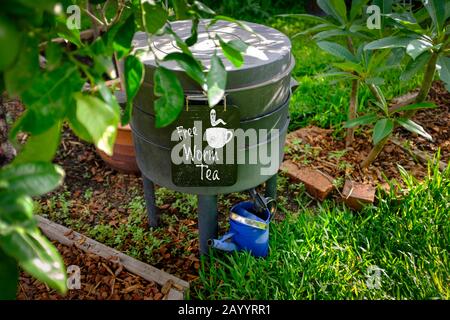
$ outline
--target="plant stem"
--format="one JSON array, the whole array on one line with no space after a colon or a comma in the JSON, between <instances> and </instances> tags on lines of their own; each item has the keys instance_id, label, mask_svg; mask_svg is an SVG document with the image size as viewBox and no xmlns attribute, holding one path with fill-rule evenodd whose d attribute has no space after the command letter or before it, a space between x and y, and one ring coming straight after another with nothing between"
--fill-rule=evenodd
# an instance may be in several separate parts
<instances>
[{"instance_id":1,"label":"plant stem","mask_svg":"<svg viewBox=\"0 0 450 320\"><path fill-rule=\"evenodd\" d=\"M357 79L353 79L355 80L352 80L352 86L348 111L348 120L351 120L356 118L357 107L358 103L358 88L359 82ZM347 129L346 138L346 147L348 147L353 143L354 139L354 127ZM354 50L353 41L351 37L347 37L347 46L350 52L354 53Z\"/></svg>"},{"instance_id":2,"label":"plant stem","mask_svg":"<svg viewBox=\"0 0 450 320\"><path fill-rule=\"evenodd\" d=\"M361 164L362 169L363 168L367 168L376 158L383 149L385 145L388 141L390 137L389 135L388 137L387 137L379 142L378 144L373 147L369 154L364 160Z\"/></svg>"},{"instance_id":3,"label":"plant stem","mask_svg":"<svg viewBox=\"0 0 450 320\"><path fill-rule=\"evenodd\" d=\"M349 121L356 118L356 115L358 103L358 90L359 82L357 79L353 79L355 80L352 80L352 85L348 115L348 119ZM348 147L353 143L354 139L354 132L355 128L353 127L347 129L346 140L346 147Z\"/></svg>"},{"instance_id":4,"label":"plant stem","mask_svg":"<svg viewBox=\"0 0 450 320\"><path fill-rule=\"evenodd\" d=\"M416 103L419 103L425 101L431 88L435 73L436 69L436 65L439 55L437 52L433 52L431 57L427 65L426 69L420 90L415 100ZM415 111L416 110L411 110L410 112L406 112L405 115L406 118L409 118L414 115Z\"/></svg>"}]
</instances>

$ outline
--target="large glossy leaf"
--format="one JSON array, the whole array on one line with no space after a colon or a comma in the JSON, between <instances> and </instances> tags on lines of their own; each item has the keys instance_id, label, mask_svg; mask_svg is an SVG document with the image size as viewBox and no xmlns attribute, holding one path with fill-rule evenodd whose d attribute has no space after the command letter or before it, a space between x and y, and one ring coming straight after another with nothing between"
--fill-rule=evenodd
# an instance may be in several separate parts
<instances>
[{"instance_id":1,"label":"large glossy leaf","mask_svg":"<svg viewBox=\"0 0 450 320\"><path fill-rule=\"evenodd\" d=\"M446 1L442 0L426 0L425 2L424 0L424 5L432 19L436 28L439 33L443 31L444 29L446 17Z\"/></svg>"},{"instance_id":2,"label":"large glossy leaf","mask_svg":"<svg viewBox=\"0 0 450 320\"><path fill-rule=\"evenodd\" d=\"M80 75L76 66L65 64L49 72L45 72L33 80L33 85L26 91L22 95L22 100L28 108L27 112L23 115L13 130L13 134L20 130L34 134L40 134L48 130L59 122L65 117L67 110L73 106L74 102L72 93L81 91L84 82Z\"/></svg>"},{"instance_id":3,"label":"large glossy leaf","mask_svg":"<svg viewBox=\"0 0 450 320\"><path fill-rule=\"evenodd\" d=\"M18 230L0 238L0 246L6 254L14 258L25 271L37 279L43 282L62 293L67 292L66 281L66 271L62 260L58 252L52 244L36 229L32 231L21 229Z\"/></svg>"},{"instance_id":4,"label":"large glossy leaf","mask_svg":"<svg viewBox=\"0 0 450 320\"><path fill-rule=\"evenodd\" d=\"M398 112L423 109L428 109L437 108L437 105L433 104L435 103L425 102L420 102L422 103L417 103L404 106L398 108L393 112Z\"/></svg>"},{"instance_id":5,"label":"large glossy leaf","mask_svg":"<svg viewBox=\"0 0 450 320\"><path fill-rule=\"evenodd\" d=\"M332 42L325 41L321 41L316 44L320 47L320 48L329 53L339 58L340 58L356 63L358 62L355 56L346 48L339 44Z\"/></svg>"},{"instance_id":6,"label":"large glossy leaf","mask_svg":"<svg viewBox=\"0 0 450 320\"><path fill-rule=\"evenodd\" d=\"M117 127L119 123L120 116L116 109L113 108L97 97L89 96L78 93L75 95L76 103L76 107L75 112L69 115L70 124L75 133L88 142L94 142L97 148L103 151L108 155L112 155L113 151L113 146L117 133Z\"/></svg>"},{"instance_id":7,"label":"large glossy leaf","mask_svg":"<svg viewBox=\"0 0 450 320\"><path fill-rule=\"evenodd\" d=\"M31 220L33 216L33 201L31 197L26 195L21 195L14 192L8 191L0 191L0 221L6 222L8 224L22 224L27 222Z\"/></svg>"},{"instance_id":8,"label":"large glossy leaf","mask_svg":"<svg viewBox=\"0 0 450 320\"><path fill-rule=\"evenodd\" d=\"M223 97L225 93L226 84L227 80L227 73L223 64L220 58L215 54L211 59L211 66L210 70L207 75L208 97L209 106L212 107L219 103Z\"/></svg>"},{"instance_id":9,"label":"large glossy leaf","mask_svg":"<svg viewBox=\"0 0 450 320\"><path fill-rule=\"evenodd\" d=\"M408 37L400 36L391 36L389 37L383 38L369 43L363 48L366 50L375 50L379 49L396 48L400 47L405 48L413 39Z\"/></svg>"},{"instance_id":10,"label":"large glossy leaf","mask_svg":"<svg viewBox=\"0 0 450 320\"><path fill-rule=\"evenodd\" d=\"M320 8L327 14L331 16L337 20L342 24L345 24L347 21L347 14L346 5L344 0L317 0L317 3Z\"/></svg>"},{"instance_id":11,"label":"large glossy leaf","mask_svg":"<svg viewBox=\"0 0 450 320\"><path fill-rule=\"evenodd\" d=\"M126 107L123 114L122 121L122 125L126 125L129 121L131 116L132 108L132 104L133 100L137 93L142 83L144 76L145 69L141 61L135 55L130 55L125 58L124 64L124 74L126 97L127 95Z\"/></svg>"},{"instance_id":12,"label":"large glossy leaf","mask_svg":"<svg viewBox=\"0 0 450 320\"><path fill-rule=\"evenodd\" d=\"M431 141L433 140L432 136L425 131L422 126L409 119L400 118L395 120L402 126L409 131L417 134Z\"/></svg>"},{"instance_id":13,"label":"large glossy leaf","mask_svg":"<svg viewBox=\"0 0 450 320\"><path fill-rule=\"evenodd\" d=\"M166 23L168 17L168 13L161 6L156 4L152 4L148 2L143 2L143 13L145 24L145 28L147 32L153 34L160 30Z\"/></svg>"},{"instance_id":14,"label":"large glossy leaf","mask_svg":"<svg viewBox=\"0 0 450 320\"><path fill-rule=\"evenodd\" d=\"M170 60L176 61L179 66L195 81L203 88L205 84L206 80L205 74L203 73L202 68L198 62L191 56L184 53L175 52L171 53L164 57L164 61L172 61Z\"/></svg>"},{"instance_id":15,"label":"large glossy leaf","mask_svg":"<svg viewBox=\"0 0 450 320\"><path fill-rule=\"evenodd\" d=\"M390 119L384 118L377 121L374 127L372 136L373 144L376 145L391 134L393 131L394 127L394 123L392 119Z\"/></svg>"},{"instance_id":16,"label":"large glossy leaf","mask_svg":"<svg viewBox=\"0 0 450 320\"><path fill-rule=\"evenodd\" d=\"M413 40L407 45L406 50L407 54L409 55L414 59L415 59L420 55L426 51L430 51L433 46L433 44L423 39L415 39L417 40Z\"/></svg>"},{"instance_id":17,"label":"large glossy leaf","mask_svg":"<svg viewBox=\"0 0 450 320\"><path fill-rule=\"evenodd\" d=\"M55 125L46 131L40 134L33 135L27 139L26 143L23 147L22 151L17 155L13 162L15 164L37 161L46 161L50 162L53 158L57 150L60 140L60 136L61 122L57 122Z\"/></svg>"},{"instance_id":18,"label":"large glossy leaf","mask_svg":"<svg viewBox=\"0 0 450 320\"><path fill-rule=\"evenodd\" d=\"M154 107L156 115L156 128L165 127L177 119L184 106L184 95L182 86L174 73L166 68L159 66L155 72L154 77L154 84L155 82L154 92L155 96L159 97L155 102Z\"/></svg>"},{"instance_id":19,"label":"large glossy leaf","mask_svg":"<svg viewBox=\"0 0 450 320\"><path fill-rule=\"evenodd\" d=\"M1 189L4 185L8 191L18 194L23 194L33 196L44 194L52 190L61 184L64 176L64 172L61 167L47 162L31 162L33 163L14 164L6 166L0 170L0 187Z\"/></svg>"},{"instance_id":20,"label":"large glossy leaf","mask_svg":"<svg viewBox=\"0 0 450 320\"><path fill-rule=\"evenodd\" d=\"M238 40L238 39L227 42L223 41L220 37L219 39L220 45L222 49L224 56L236 67L241 67L244 62L244 59L242 53L243 51L244 53L248 46L245 42L241 41L243 40Z\"/></svg>"},{"instance_id":21,"label":"large glossy leaf","mask_svg":"<svg viewBox=\"0 0 450 320\"><path fill-rule=\"evenodd\" d=\"M376 114L371 114L363 116L357 118L346 121L344 125L344 128L351 128L357 126L370 124L376 121L378 118Z\"/></svg>"},{"instance_id":22,"label":"large glossy leaf","mask_svg":"<svg viewBox=\"0 0 450 320\"><path fill-rule=\"evenodd\" d=\"M26 37L17 60L13 67L10 68L4 72L5 87L10 95L19 95L26 90L32 85L32 79L35 79L40 70L39 63L39 56L37 39L29 37ZM2 48L4 51L6 48Z\"/></svg>"},{"instance_id":23,"label":"large glossy leaf","mask_svg":"<svg viewBox=\"0 0 450 320\"><path fill-rule=\"evenodd\" d=\"M438 58L437 65L437 69L440 79L446 84L446 88L450 93L450 57L442 56Z\"/></svg>"},{"instance_id":24,"label":"large glossy leaf","mask_svg":"<svg viewBox=\"0 0 450 320\"><path fill-rule=\"evenodd\" d=\"M419 56L414 60L412 59L409 61L400 77L400 80L404 81L408 81L409 80L424 68L424 67L428 62L430 60L431 54L430 52L425 52Z\"/></svg>"},{"instance_id":25,"label":"large glossy leaf","mask_svg":"<svg viewBox=\"0 0 450 320\"><path fill-rule=\"evenodd\" d=\"M7 255L0 248L0 300L14 300L16 297L18 281L19 273L17 262L12 258Z\"/></svg>"}]
</instances>

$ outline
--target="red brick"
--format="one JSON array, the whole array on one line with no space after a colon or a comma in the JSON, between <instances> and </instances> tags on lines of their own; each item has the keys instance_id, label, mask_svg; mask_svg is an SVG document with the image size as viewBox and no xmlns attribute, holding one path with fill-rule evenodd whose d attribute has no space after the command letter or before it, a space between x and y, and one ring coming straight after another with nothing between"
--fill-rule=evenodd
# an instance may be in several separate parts
<instances>
[{"instance_id":1,"label":"red brick","mask_svg":"<svg viewBox=\"0 0 450 320\"><path fill-rule=\"evenodd\" d=\"M359 183L348 180L346 180L342 193L344 202L351 208L355 210L359 210L363 208L364 205L371 204L375 201L375 188L370 185L366 184Z\"/></svg>"},{"instance_id":2,"label":"red brick","mask_svg":"<svg viewBox=\"0 0 450 320\"><path fill-rule=\"evenodd\" d=\"M324 174L317 170L311 168L305 167L300 167L296 164L290 160L287 160L282 163L281 169L286 172L293 180L302 182L305 186L306 190L310 195L319 200L324 200L330 193L334 187L330 179Z\"/></svg>"}]
</instances>

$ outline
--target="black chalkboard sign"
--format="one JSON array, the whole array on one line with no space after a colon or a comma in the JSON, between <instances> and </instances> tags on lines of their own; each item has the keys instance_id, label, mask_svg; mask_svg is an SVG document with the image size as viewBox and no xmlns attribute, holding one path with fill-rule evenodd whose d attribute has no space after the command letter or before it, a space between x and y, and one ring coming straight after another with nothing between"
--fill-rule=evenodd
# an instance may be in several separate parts
<instances>
[{"instance_id":1,"label":"black chalkboard sign","mask_svg":"<svg viewBox=\"0 0 450 320\"><path fill-rule=\"evenodd\" d=\"M230 186L236 183L237 176L236 153L236 146L234 132L239 126L239 109L235 106L221 104L211 108L206 104L196 101L187 105L176 122L176 128L172 134L172 149L171 153L172 163L172 181L176 186L185 187L197 187Z\"/></svg>"}]
</instances>

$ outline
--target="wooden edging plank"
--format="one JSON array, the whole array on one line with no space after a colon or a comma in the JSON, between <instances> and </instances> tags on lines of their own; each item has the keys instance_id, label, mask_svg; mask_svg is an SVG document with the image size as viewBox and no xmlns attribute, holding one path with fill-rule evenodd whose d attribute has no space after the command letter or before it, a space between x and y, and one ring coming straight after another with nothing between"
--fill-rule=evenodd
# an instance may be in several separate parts
<instances>
[{"instance_id":1,"label":"wooden edging plank","mask_svg":"<svg viewBox=\"0 0 450 320\"><path fill-rule=\"evenodd\" d=\"M152 281L163 287L169 280L172 284L172 289L169 290L168 299L173 299L177 300L182 299L189 287L189 283L152 266L144 263L121 252L96 241L70 229L49 220L36 214L36 218L43 233L49 238L57 241L64 245L69 246L74 245L86 252L95 254L105 259L109 259L112 257L117 257L119 262L123 265L123 267L132 273L137 275L148 281Z\"/></svg>"}]
</instances>

